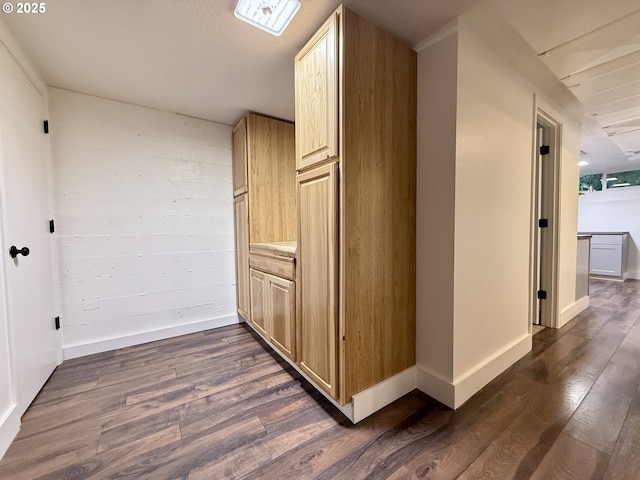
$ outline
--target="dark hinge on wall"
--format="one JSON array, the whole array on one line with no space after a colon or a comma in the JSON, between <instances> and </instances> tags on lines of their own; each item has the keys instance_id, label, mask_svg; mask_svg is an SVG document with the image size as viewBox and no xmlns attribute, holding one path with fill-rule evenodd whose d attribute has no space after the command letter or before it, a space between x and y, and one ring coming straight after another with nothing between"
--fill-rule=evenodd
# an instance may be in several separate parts
<instances>
[{"instance_id":1,"label":"dark hinge on wall","mask_svg":"<svg viewBox=\"0 0 640 480\"><path fill-rule=\"evenodd\" d=\"M45 134L49 134L49 125L48 120L44 120L43 122L43 126L44 132Z\"/></svg>"},{"instance_id":2,"label":"dark hinge on wall","mask_svg":"<svg viewBox=\"0 0 640 480\"><path fill-rule=\"evenodd\" d=\"M52 218L49 222L49 227L50 233L54 233L55 232L55 228L54 221Z\"/></svg>"},{"instance_id":3,"label":"dark hinge on wall","mask_svg":"<svg viewBox=\"0 0 640 480\"><path fill-rule=\"evenodd\" d=\"M541 300L543 300L547 298L547 292L543 290L538 290L537 294L537 298Z\"/></svg>"},{"instance_id":4,"label":"dark hinge on wall","mask_svg":"<svg viewBox=\"0 0 640 480\"><path fill-rule=\"evenodd\" d=\"M549 145L543 145L541 146L540 147L540 155L545 156L543 155L547 155L550 153L550 149Z\"/></svg>"},{"instance_id":5,"label":"dark hinge on wall","mask_svg":"<svg viewBox=\"0 0 640 480\"><path fill-rule=\"evenodd\" d=\"M541 228L547 228L548 226L548 219L539 219L538 222L538 227Z\"/></svg>"},{"instance_id":6,"label":"dark hinge on wall","mask_svg":"<svg viewBox=\"0 0 640 480\"><path fill-rule=\"evenodd\" d=\"M54 318L55 322L55 326L56 330L59 330L60 328L60 317L58 316Z\"/></svg>"}]
</instances>

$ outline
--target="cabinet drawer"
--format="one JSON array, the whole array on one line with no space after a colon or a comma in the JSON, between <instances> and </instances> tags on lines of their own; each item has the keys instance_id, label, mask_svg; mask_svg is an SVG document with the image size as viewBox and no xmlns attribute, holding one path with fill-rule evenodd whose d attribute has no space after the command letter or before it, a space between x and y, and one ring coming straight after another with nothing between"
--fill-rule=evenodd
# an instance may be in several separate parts
<instances>
[{"instance_id":1,"label":"cabinet drawer","mask_svg":"<svg viewBox=\"0 0 640 480\"><path fill-rule=\"evenodd\" d=\"M591 243L593 245L623 245L623 235L593 235Z\"/></svg>"},{"instance_id":2,"label":"cabinet drawer","mask_svg":"<svg viewBox=\"0 0 640 480\"><path fill-rule=\"evenodd\" d=\"M295 280L295 260L292 258L283 257L265 256L253 253L250 253L249 258L249 264L251 268L291 280Z\"/></svg>"}]
</instances>

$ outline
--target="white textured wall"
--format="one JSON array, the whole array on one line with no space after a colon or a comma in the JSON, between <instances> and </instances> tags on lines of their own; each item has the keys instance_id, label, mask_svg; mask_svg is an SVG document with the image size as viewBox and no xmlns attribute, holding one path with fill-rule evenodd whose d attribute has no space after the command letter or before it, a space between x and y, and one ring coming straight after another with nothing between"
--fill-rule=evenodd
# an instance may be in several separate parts
<instances>
[{"instance_id":1,"label":"white textured wall","mask_svg":"<svg viewBox=\"0 0 640 480\"><path fill-rule=\"evenodd\" d=\"M627 188L611 189L579 196L579 212L578 219L579 231L626 231L630 232L628 255L628 273L630 278L640 279L640 187L625 187Z\"/></svg>"},{"instance_id":2,"label":"white textured wall","mask_svg":"<svg viewBox=\"0 0 640 480\"><path fill-rule=\"evenodd\" d=\"M60 286L62 301L63 348L67 357L147 340L177 333L187 324L193 329L235 321L235 287L231 174L231 127L175 114L51 88L50 93L50 125L54 164L57 235L60 258Z\"/></svg>"}]
</instances>

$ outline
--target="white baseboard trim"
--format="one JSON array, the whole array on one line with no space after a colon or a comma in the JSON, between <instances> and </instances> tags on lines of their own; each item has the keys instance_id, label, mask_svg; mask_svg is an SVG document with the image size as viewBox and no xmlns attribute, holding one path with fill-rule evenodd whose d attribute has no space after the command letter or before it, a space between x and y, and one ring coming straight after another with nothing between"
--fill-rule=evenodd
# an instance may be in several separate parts
<instances>
[{"instance_id":1,"label":"white baseboard trim","mask_svg":"<svg viewBox=\"0 0 640 480\"><path fill-rule=\"evenodd\" d=\"M0 418L0 460L4 455L18 432L20 427L20 418L16 404L12 404Z\"/></svg>"},{"instance_id":2,"label":"white baseboard trim","mask_svg":"<svg viewBox=\"0 0 640 480\"><path fill-rule=\"evenodd\" d=\"M280 352L262 333L255 328L251 322L246 322L272 349L276 353L294 368L297 372L317 389L320 393L349 419L354 424L360 421L410 392L416 388L416 369L415 365L363 391L353 395L351 402L343 406L338 402L301 370L298 365L285 355Z\"/></svg>"},{"instance_id":3,"label":"white baseboard trim","mask_svg":"<svg viewBox=\"0 0 640 480\"><path fill-rule=\"evenodd\" d=\"M562 310L558 319L558 323L557 328L561 328L563 326L576 316L589 307L590 299L588 295L577 300L566 308Z\"/></svg>"},{"instance_id":4,"label":"white baseboard trim","mask_svg":"<svg viewBox=\"0 0 640 480\"><path fill-rule=\"evenodd\" d=\"M627 272L626 277L627 279L631 279L640 280L640 270L631 270Z\"/></svg>"},{"instance_id":5,"label":"white baseboard trim","mask_svg":"<svg viewBox=\"0 0 640 480\"><path fill-rule=\"evenodd\" d=\"M449 382L419 366L417 376L417 388L450 408L457 409L482 388L530 351L532 347L532 337L529 333L522 337L495 354L453 382Z\"/></svg>"},{"instance_id":6,"label":"white baseboard trim","mask_svg":"<svg viewBox=\"0 0 640 480\"><path fill-rule=\"evenodd\" d=\"M417 365L417 388L423 392L447 406L451 408L455 408L455 387L453 383L449 382L438 375L432 373Z\"/></svg>"},{"instance_id":7,"label":"white baseboard trim","mask_svg":"<svg viewBox=\"0 0 640 480\"><path fill-rule=\"evenodd\" d=\"M240 323L237 315L230 316L212 319L145 332L88 343L63 347L63 356L64 360L90 355L164 339L230 325Z\"/></svg>"},{"instance_id":8,"label":"white baseboard trim","mask_svg":"<svg viewBox=\"0 0 640 480\"><path fill-rule=\"evenodd\" d=\"M353 412L353 423L357 423L372 414L415 389L417 385L416 373L417 369L415 365L397 374L382 381L363 391L352 396Z\"/></svg>"}]
</instances>

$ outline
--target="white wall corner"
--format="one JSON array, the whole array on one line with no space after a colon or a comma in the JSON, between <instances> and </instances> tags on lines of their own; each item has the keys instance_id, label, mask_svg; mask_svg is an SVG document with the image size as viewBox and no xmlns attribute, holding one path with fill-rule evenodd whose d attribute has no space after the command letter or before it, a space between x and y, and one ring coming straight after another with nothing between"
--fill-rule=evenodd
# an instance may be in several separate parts
<instances>
[{"instance_id":1,"label":"white wall corner","mask_svg":"<svg viewBox=\"0 0 640 480\"><path fill-rule=\"evenodd\" d=\"M457 409L481 389L529 352L532 347L532 338L531 334L526 334L484 362L479 364L469 372L452 383L418 366L417 379L417 388L450 408Z\"/></svg>"},{"instance_id":2,"label":"white wall corner","mask_svg":"<svg viewBox=\"0 0 640 480\"><path fill-rule=\"evenodd\" d=\"M573 303L561 311L558 321L557 329L563 326L576 316L588 308L590 304L590 296L584 296Z\"/></svg>"},{"instance_id":3,"label":"white wall corner","mask_svg":"<svg viewBox=\"0 0 640 480\"><path fill-rule=\"evenodd\" d=\"M627 273L626 278L631 279L640 280L640 270L629 270Z\"/></svg>"},{"instance_id":4,"label":"white wall corner","mask_svg":"<svg viewBox=\"0 0 640 480\"><path fill-rule=\"evenodd\" d=\"M3 457L11 443L18 433L20 425L20 418L16 404L12 404L2 415L0 418L0 459Z\"/></svg>"},{"instance_id":5,"label":"white wall corner","mask_svg":"<svg viewBox=\"0 0 640 480\"><path fill-rule=\"evenodd\" d=\"M528 333L474 368L456 380L454 385L455 391L454 410L459 407L481 389L515 363L525 355L532 349L532 335Z\"/></svg>"},{"instance_id":6,"label":"white wall corner","mask_svg":"<svg viewBox=\"0 0 640 480\"><path fill-rule=\"evenodd\" d=\"M237 315L230 316L212 319L150 331L114 338L101 340L89 343L67 346L63 347L63 358L66 360L141 344L150 342L198 332L239 323L239 319Z\"/></svg>"},{"instance_id":7,"label":"white wall corner","mask_svg":"<svg viewBox=\"0 0 640 480\"><path fill-rule=\"evenodd\" d=\"M46 98L48 93L46 83L17 42L4 23L0 19L0 43L4 44L10 54L16 63L36 89L42 96Z\"/></svg>"},{"instance_id":8,"label":"white wall corner","mask_svg":"<svg viewBox=\"0 0 640 480\"><path fill-rule=\"evenodd\" d=\"M416 388L417 384L416 376L417 369L415 365L357 394L353 395L352 399L353 409L353 423L357 423L372 414L412 391Z\"/></svg>"},{"instance_id":9,"label":"white wall corner","mask_svg":"<svg viewBox=\"0 0 640 480\"><path fill-rule=\"evenodd\" d=\"M420 366L417 366L417 372L416 376L417 388L424 393L437 400L450 408L455 408L455 387L452 383L429 371Z\"/></svg>"},{"instance_id":10,"label":"white wall corner","mask_svg":"<svg viewBox=\"0 0 640 480\"><path fill-rule=\"evenodd\" d=\"M439 42L443 39L454 33L458 31L458 20L459 19L455 18L430 35L425 39L414 46L413 49L414 51L419 52Z\"/></svg>"}]
</instances>

